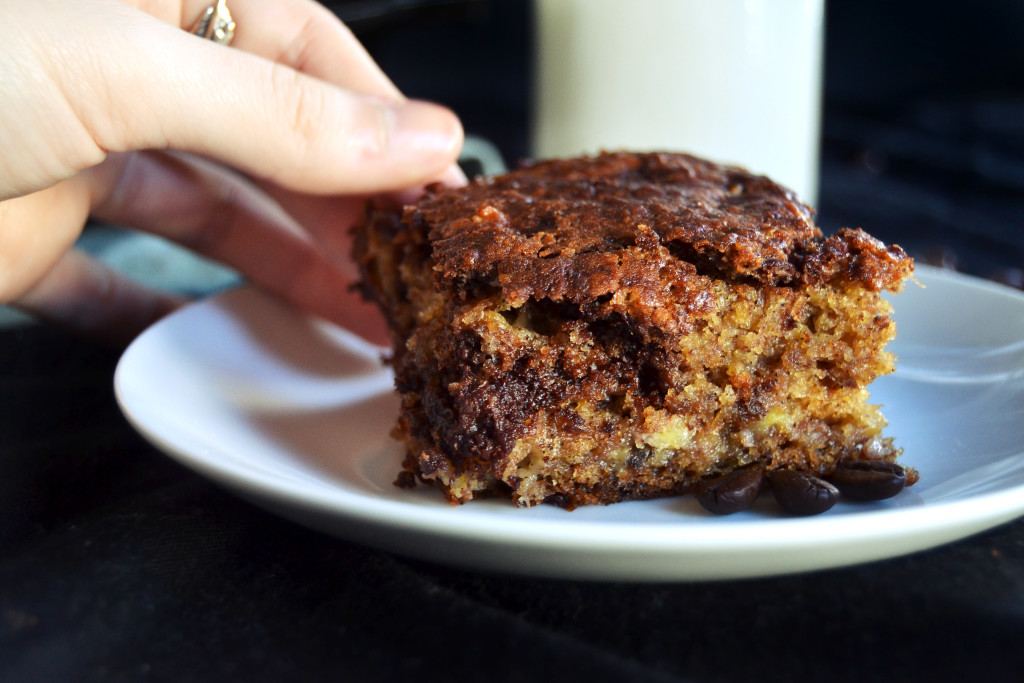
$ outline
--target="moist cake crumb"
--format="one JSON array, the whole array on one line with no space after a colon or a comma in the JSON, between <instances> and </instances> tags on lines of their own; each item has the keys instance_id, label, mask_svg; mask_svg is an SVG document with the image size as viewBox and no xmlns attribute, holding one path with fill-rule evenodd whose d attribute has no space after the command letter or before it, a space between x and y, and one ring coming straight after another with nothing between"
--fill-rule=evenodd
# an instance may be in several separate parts
<instances>
[{"instance_id":1,"label":"moist cake crumb","mask_svg":"<svg viewBox=\"0 0 1024 683\"><path fill-rule=\"evenodd\" d=\"M397 483L406 487L416 480L436 484L453 504L489 494L507 495L523 507L547 501L565 507L672 495L695 489L702 480L739 469L792 470L828 477L841 461L894 461L900 452L882 432L886 422L865 389L872 380L893 370L894 357L884 349L896 332L883 291L898 292L914 267L900 247L886 245L858 229L843 229L826 238L813 221L813 212L789 191L765 177L683 154L618 152L573 159L538 162L498 177L478 179L461 188L430 187L418 203L403 208L372 201L355 235L364 295L378 303L389 322L394 344L392 363L402 404L395 434L408 449Z\"/></svg>"}]
</instances>

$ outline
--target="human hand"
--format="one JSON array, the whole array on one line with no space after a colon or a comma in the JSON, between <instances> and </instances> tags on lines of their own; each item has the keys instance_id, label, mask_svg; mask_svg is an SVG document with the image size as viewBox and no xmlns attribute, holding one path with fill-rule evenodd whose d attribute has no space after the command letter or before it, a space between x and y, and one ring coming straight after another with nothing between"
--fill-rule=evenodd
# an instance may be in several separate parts
<instances>
[{"instance_id":1,"label":"human hand","mask_svg":"<svg viewBox=\"0 0 1024 683\"><path fill-rule=\"evenodd\" d=\"M161 235L237 269L255 284L302 308L380 340L379 315L349 290L357 275L349 257L349 232L367 195L389 192L405 196L432 179L456 184L465 181L454 163L462 143L462 129L453 114L439 106L405 100L345 27L329 11L310 0L233 0L229 8L238 26L231 49L183 32L191 27L211 0L5 0L0 6L0 262L0 301L86 334L124 341L181 303L180 299L134 284L72 247L89 217Z\"/></svg>"}]
</instances>

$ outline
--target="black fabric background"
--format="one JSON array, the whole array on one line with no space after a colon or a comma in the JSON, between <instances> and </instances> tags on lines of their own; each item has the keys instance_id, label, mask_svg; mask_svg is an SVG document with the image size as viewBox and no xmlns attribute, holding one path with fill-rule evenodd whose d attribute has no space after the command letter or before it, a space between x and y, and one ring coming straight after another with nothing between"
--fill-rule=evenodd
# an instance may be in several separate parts
<instances>
[{"instance_id":1,"label":"black fabric background","mask_svg":"<svg viewBox=\"0 0 1024 683\"><path fill-rule=\"evenodd\" d=\"M537 580L464 571L392 556L322 535L265 513L170 461L130 430L114 403L110 379L119 353L37 326L0 329L0 681L178 681L607 680L660 681L837 680L1018 680L1024 661L1018 642L1024 626L1024 520L949 546L883 562L797 576L706 584L630 584ZM954 4L830 1L820 218L825 229L858 225L929 260L951 262L972 273L1013 279L1024 263L1024 10L1018 2L988 0ZM464 117L468 131L496 140L510 160L525 154L528 71L528 12L518 2L334 3L405 91L451 104Z\"/></svg>"}]
</instances>

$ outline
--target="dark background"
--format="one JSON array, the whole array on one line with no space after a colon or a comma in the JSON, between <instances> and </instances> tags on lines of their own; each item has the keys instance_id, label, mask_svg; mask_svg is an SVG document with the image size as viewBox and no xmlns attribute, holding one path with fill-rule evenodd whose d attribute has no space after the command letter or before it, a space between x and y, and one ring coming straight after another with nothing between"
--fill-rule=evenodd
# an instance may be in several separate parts
<instances>
[{"instance_id":1,"label":"dark background","mask_svg":"<svg viewBox=\"0 0 1024 683\"><path fill-rule=\"evenodd\" d=\"M481 574L408 560L324 536L269 515L178 466L135 435L115 407L110 384L118 353L34 325L0 329L0 681L187 681L612 680L651 681L848 680L1020 680L1024 623L1024 520L943 548L869 565L786 577L720 583L639 585L537 580ZM973 273L1013 279L1024 264L1024 5L1009 0L950 3L831 0L828 13L820 219L826 229L856 225L934 261L952 262ZM462 116L468 132L490 138L512 162L526 153L529 82L529 13L525 2L334 2L405 93L446 103Z\"/></svg>"}]
</instances>

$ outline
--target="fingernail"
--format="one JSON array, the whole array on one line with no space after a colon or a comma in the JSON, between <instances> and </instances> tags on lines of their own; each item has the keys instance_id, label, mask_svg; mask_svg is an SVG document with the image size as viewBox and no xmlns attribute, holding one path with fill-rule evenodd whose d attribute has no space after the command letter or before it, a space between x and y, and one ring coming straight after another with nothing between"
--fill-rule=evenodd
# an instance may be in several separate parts
<instances>
[{"instance_id":1,"label":"fingernail","mask_svg":"<svg viewBox=\"0 0 1024 683\"><path fill-rule=\"evenodd\" d=\"M394 107L394 115L388 149L391 155L411 156L421 159L436 159L449 162L457 156L463 142L463 132L460 121L450 110L435 104L419 101L406 101Z\"/></svg>"},{"instance_id":2,"label":"fingernail","mask_svg":"<svg viewBox=\"0 0 1024 683\"><path fill-rule=\"evenodd\" d=\"M437 180L450 187L460 187L466 184L468 180L465 174L457 164L452 164Z\"/></svg>"}]
</instances>

